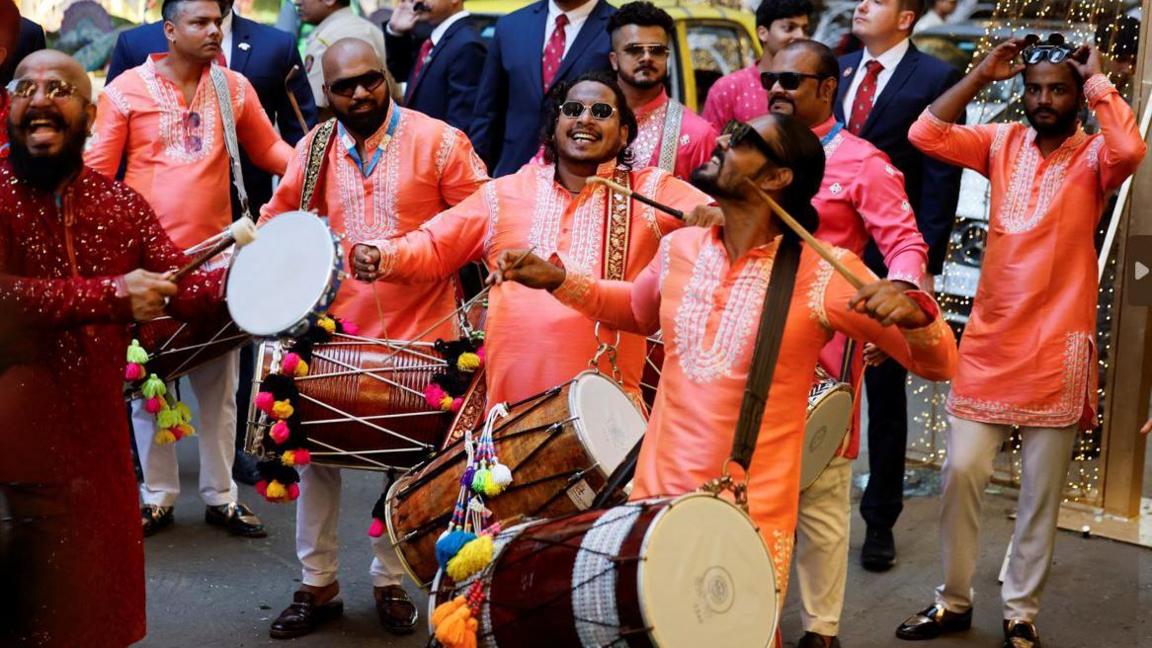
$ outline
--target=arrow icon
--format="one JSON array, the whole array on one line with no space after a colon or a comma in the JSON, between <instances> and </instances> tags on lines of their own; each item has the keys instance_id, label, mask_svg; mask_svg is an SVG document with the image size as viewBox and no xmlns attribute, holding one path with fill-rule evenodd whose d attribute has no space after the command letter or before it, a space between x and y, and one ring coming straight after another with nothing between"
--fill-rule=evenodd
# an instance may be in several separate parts
<instances>
[{"instance_id":1,"label":"arrow icon","mask_svg":"<svg viewBox=\"0 0 1152 648\"><path fill-rule=\"evenodd\" d=\"M1148 275L1150 271L1149 267L1142 263L1138 261L1135 264L1135 279L1139 281Z\"/></svg>"}]
</instances>

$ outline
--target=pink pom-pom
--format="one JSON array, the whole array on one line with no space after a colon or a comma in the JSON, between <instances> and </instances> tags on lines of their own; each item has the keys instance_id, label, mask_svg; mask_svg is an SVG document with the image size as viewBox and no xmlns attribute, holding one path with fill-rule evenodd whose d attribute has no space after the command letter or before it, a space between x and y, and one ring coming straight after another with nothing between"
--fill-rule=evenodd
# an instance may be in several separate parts
<instances>
[{"instance_id":1,"label":"pink pom-pom","mask_svg":"<svg viewBox=\"0 0 1152 648\"><path fill-rule=\"evenodd\" d=\"M448 395L446 393L441 386L436 383L430 383L426 388L424 393L426 400L430 406L439 409L441 401Z\"/></svg>"},{"instance_id":2,"label":"pink pom-pom","mask_svg":"<svg viewBox=\"0 0 1152 648\"><path fill-rule=\"evenodd\" d=\"M299 486L297 483L293 483L287 486L287 498L290 500L296 500L299 496Z\"/></svg>"},{"instance_id":3,"label":"pink pom-pom","mask_svg":"<svg viewBox=\"0 0 1152 648\"><path fill-rule=\"evenodd\" d=\"M268 483L264 480L259 480L255 485L255 489L261 497L266 497L266 492Z\"/></svg>"},{"instance_id":4,"label":"pink pom-pom","mask_svg":"<svg viewBox=\"0 0 1152 648\"><path fill-rule=\"evenodd\" d=\"M370 526L368 533L370 537L377 538L382 536L385 530L385 524L380 518L374 518Z\"/></svg>"},{"instance_id":5,"label":"pink pom-pom","mask_svg":"<svg viewBox=\"0 0 1152 648\"><path fill-rule=\"evenodd\" d=\"M289 428L285 421L279 421L270 428L269 434L273 441L279 444L283 443L289 437Z\"/></svg>"},{"instance_id":6,"label":"pink pom-pom","mask_svg":"<svg viewBox=\"0 0 1152 648\"><path fill-rule=\"evenodd\" d=\"M130 363L126 365L124 377L126 381L136 381L145 378L145 370L142 365L135 363Z\"/></svg>"},{"instance_id":7,"label":"pink pom-pom","mask_svg":"<svg viewBox=\"0 0 1152 648\"><path fill-rule=\"evenodd\" d=\"M345 334L354 336L359 334L359 329L358 325L351 321L347 320L340 320L341 326Z\"/></svg>"},{"instance_id":8,"label":"pink pom-pom","mask_svg":"<svg viewBox=\"0 0 1152 648\"><path fill-rule=\"evenodd\" d=\"M458 397L453 400L451 407L451 411L455 412L459 412L462 407L464 400L462 397Z\"/></svg>"},{"instance_id":9,"label":"pink pom-pom","mask_svg":"<svg viewBox=\"0 0 1152 648\"><path fill-rule=\"evenodd\" d=\"M149 413L154 415L160 412L163 406L163 402L161 398L157 397L152 397L147 400L145 404L145 410Z\"/></svg>"},{"instance_id":10,"label":"pink pom-pom","mask_svg":"<svg viewBox=\"0 0 1152 648\"><path fill-rule=\"evenodd\" d=\"M177 426L169 428L169 431L177 441L183 438L184 434L182 430Z\"/></svg>"},{"instance_id":11,"label":"pink pom-pom","mask_svg":"<svg viewBox=\"0 0 1152 648\"><path fill-rule=\"evenodd\" d=\"M298 354L290 352L284 356L281 362L280 373L291 376L294 375L295 371L301 360L300 356Z\"/></svg>"},{"instance_id":12,"label":"pink pom-pom","mask_svg":"<svg viewBox=\"0 0 1152 648\"><path fill-rule=\"evenodd\" d=\"M486 359L486 355L485 346L481 345L475 352L482 362Z\"/></svg>"},{"instance_id":13,"label":"pink pom-pom","mask_svg":"<svg viewBox=\"0 0 1152 648\"><path fill-rule=\"evenodd\" d=\"M309 464L311 461L310 452L306 449L302 449L294 450L294 457L293 461L295 466L303 466Z\"/></svg>"},{"instance_id":14,"label":"pink pom-pom","mask_svg":"<svg viewBox=\"0 0 1152 648\"><path fill-rule=\"evenodd\" d=\"M255 398L255 406L260 410L268 415L272 415L272 409L275 403L275 396L270 392L260 391Z\"/></svg>"}]
</instances>

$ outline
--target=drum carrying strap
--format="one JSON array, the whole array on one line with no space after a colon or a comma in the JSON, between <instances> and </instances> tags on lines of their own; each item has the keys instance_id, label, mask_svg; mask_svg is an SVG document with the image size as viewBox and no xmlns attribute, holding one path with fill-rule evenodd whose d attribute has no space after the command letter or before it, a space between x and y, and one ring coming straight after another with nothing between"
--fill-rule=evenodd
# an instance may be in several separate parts
<instances>
[{"instance_id":1,"label":"drum carrying strap","mask_svg":"<svg viewBox=\"0 0 1152 648\"><path fill-rule=\"evenodd\" d=\"M317 127L315 135L309 145L303 173L303 185L299 205L299 209L303 211L309 210L322 174L328 149L334 138L336 121L333 117Z\"/></svg>"},{"instance_id":2,"label":"drum carrying strap","mask_svg":"<svg viewBox=\"0 0 1152 648\"><path fill-rule=\"evenodd\" d=\"M608 199L602 279L621 281L625 278L625 274L630 236L631 208L632 200L624 194L608 190ZM630 187L630 175L625 169L615 169L613 181L625 187Z\"/></svg>"},{"instance_id":3,"label":"drum carrying strap","mask_svg":"<svg viewBox=\"0 0 1152 648\"><path fill-rule=\"evenodd\" d=\"M684 106L675 100L671 98L667 104L657 165L662 169L669 172L675 172Z\"/></svg>"},{"instance_id":4,"label":"drum carrying strap","mask_svg":"<svg viewBox=\"0 0 1152 648\"><path fill-rule=\"evenodd\" d=\"M228 85L226 75L223 68L213 64L210 68L210 75L216 94L223 126L225 144L229 159L232 179L240 205L242 216L252 219L248 196L245 188L239 156L239 147L236 131L236 127L231 94Z\"/></svg>"}]
</instances>

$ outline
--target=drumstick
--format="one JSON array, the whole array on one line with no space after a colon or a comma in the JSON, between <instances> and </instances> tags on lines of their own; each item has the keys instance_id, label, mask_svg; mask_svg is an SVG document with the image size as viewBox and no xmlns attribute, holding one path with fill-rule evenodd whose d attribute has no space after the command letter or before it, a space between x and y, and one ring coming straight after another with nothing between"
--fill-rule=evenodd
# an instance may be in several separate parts
<instances>
[{"instance_id":1,"label":"drumstick","mask_svg":"<svg viewBox=\"0 0 1152 648\"><path fill-rule=\"evenodd\" d=\"M210 259L234 244L238 247L242 247L252 242L257 236L256 226L251 219L244 217L231 224L220 240L183 267L170 273L168 279L173 282L177 282L186 275L200 267Z\"/></svg>"},{"instance_id":2,"label":"drumstick","mask_svg":"<svg viewBox=\"0 0 1152 648\"><path fill-rule=\"evenodd\" d=\"M587 183L591 184L604 186L611 190L664 212L680 220L684 220L684 213L680 210L665 205L643 195L637 193L628 188L609 179L597 176L592 176L587 178Z\"/></svg>"},{"instance_id":3,"label":"drumstick","mask_svg":"<svg viewBox=\"0 0 1152 648\"><path fill-rule=\"evenodd\" d=\"M303 133L308 133L310 129L305 119L294 94L288 86L289 82L299 74L299 66L294 64L289 71L284 81L284 88L291 106L300 125Z\"/></svg>"},{"instance_id":4,"label":"drumstick","mask_svg":"<svg viewBox=\"0 0 1152 648\"><path fill-rule=\"evenodd\" d=\"M744 182L756 192L769 206L779 218L820 256L824 259L854 287L858 289L864 286L865 282L858 277L842 263L819 241L815 238L768 194L748 178L744 178Z\"/></svg>"}]
</instances>

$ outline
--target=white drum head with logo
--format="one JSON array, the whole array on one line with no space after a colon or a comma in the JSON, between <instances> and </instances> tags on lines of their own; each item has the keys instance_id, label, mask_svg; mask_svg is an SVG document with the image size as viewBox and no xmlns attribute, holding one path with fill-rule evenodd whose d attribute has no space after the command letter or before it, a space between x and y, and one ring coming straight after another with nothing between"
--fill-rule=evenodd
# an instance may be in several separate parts
<instances>
[{"instance_id":1,"label":"white drum head with logo","mask_svg":"<svg viewBox=\"0 0 1152 648\"><path fill-rule=\"evenodd\" d=\"M339 249L325 220L311 213L298 211L281 214L260 227L256 239L235 254L226 282L226 299L229 312L240 329L257 336L276 336L287 333L317 311L326 308L334 295L342 263Z\"/></svg>"},{"instance_id":2,"label":"white drum head with logo","mask_svg":"<svg viewBox=\"0 0 1152 648\"><path fill-rule=\"evenodd\" d=\"M771 646L775 636L778 606L774 566L767 547L750 519L730 503L707 494L694 494L680 498L658 514L648 529L641 551L644 560L639 562L638 593L643 617L653 644L666 648L736 647L755 648Z\"/></svg>"},{"instance_id":3,"label":"white drum head with logo","mask_svg":"<svg viewBox=\"0 0 1152 648\"><path fill-rule=\"evenodd\" d=\"M838 386L820 395L815 401L810 403L810 410L806 421L801 470L801 489L807 489L816 481L835 456L842 443L851 423L853 399L847 388Z\"/></svg>"},{"instance_id":4,"label":"white drum head with logo","mask_svg":"<svg viewBox=\"0 0 1152 648\"><path fill-rule=\"evenodd\" d=\"M587 372L577 376L569 392L569 405L571 414L578 419L574 424L579 439L605 475L613 472L645 432L647 423L640 410L620 387L613 381L598 373Z\"/></svg>"}]
</instances>

